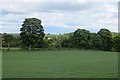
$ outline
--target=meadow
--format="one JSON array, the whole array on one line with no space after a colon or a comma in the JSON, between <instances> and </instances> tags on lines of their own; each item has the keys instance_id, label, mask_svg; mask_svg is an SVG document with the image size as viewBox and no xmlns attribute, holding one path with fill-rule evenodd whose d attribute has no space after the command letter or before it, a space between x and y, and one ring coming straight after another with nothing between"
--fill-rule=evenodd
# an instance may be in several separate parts
<instances>
[{"instance_id":1,"label":"meadow","mask_svg":"<svg viewBox=\"0 0 120 80\"><path fill-rule=\"evenodd\" d=\"M63 50L55 51L49 50L47 51L4 51L2 52L3 64L3 72L2 74L3 78L114 78L118 77L118 53L116 52L95 51L89 50L82 51L80 50Z\"/></svg>"}]
</instances>

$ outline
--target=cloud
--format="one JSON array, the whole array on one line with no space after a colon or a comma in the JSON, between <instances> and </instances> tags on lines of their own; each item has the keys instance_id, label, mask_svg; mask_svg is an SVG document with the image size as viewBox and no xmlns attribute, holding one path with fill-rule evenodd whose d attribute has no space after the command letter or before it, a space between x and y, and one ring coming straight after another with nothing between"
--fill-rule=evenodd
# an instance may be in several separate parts
<instances>
[{"instance_id":1,"label":"cloud","mask_svg":"<svg viewBox=\"0 0 120 80\"><path fill-rule=\"evenodd\" d=\"M33 12L48 12L46 13L51 12L49 13L55 12L59 12L57 13L63 12L61 13L65 12L69 12L67 13L72 12L83 11L93 8L97 5L98 5L100 4L96 4L92 3L93 4L89 3L91 4L87 3L77 3L77 4L69 2L59 2L61 3L55 2L44 2L40 3L32 2L34 3L30 2L29 1L29 5L27 2L21 2L17 3L13 2L14 3L3 3L6 4L2 6L2 11L3 15L12 14L18 14L22 15L23 14L27 14ZM33 5L30 5L31 4Z\"/></svg>"},{"instance_id":2,"label":"cloud","mask_svg":"<svg viewBox=\"0 0 120 80\"><path fill-rule=\"evenodd\" d=\"M42 25L49 31L48 28L53 26L55 30L51 30L54 31L51 33L55 33L58 32L60 28L63 29L72 31L78 28L82 28L87 29L93 31L97 31L101 28L106 28L116 32L118 31L118 20L117 22L118 17L117 12L118 14L117 6L118 8L117 2L86 2L87 0L83 2L79 2L79 0L74 1L76 2L39 2L12 2L14 3L8 2L4 2L4 4L0 3L5 6L0 6L0 8L2 8L2 22L0 26L2 26L3 32L19 32L19 28L20 28L22 23L25 18L34 17L38 18L42 20ZM8 26L9 30L7 28ZM56 26L56 30L55 28Z\"/></svg>"},{"instance_id":3,"label":"cloud","mask_svg":"<svg viewBox=\"0 0 120 80\"><path fill-rule=\"evenodd\" d=\"M1 0L1 2L118 2L120 0Z\"/></svg>"}]
</instances>

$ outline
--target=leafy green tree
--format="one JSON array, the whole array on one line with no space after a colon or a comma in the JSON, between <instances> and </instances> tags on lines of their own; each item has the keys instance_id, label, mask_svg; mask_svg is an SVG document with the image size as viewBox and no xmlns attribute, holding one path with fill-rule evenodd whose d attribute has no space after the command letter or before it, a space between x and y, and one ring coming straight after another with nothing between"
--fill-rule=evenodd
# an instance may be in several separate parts
<instances>
[{"instance_id":1,"label":"leafy green tree","mask_svg":"<svg viewBox=\"0 0 120 80\"><path fill-rule=\"evenodd\" d=\"M113 47L115 51L119 51L120 53L120 33L119 35L113 38Z\"/></svg>"},{"instance_id":2,"label":"leafy green tree","mask_svg":"<svg viewBox=\"0 0 120 80\"><path fill-rule=\"evenodd\" d=\"M100 35L96 33L91 33L90 38L90 43L91 41L90 46L92 49L100 49L102 44L102 41Z\"/></svg>"},{"instance_id":3,"label":"leafy green tree","mask_svg":"<svg viewBox=\"0 0 120 80\"><path fill-rule=\"evenodd\" d=\"M72 35L73 37L73 33L69 33L61 35L63 36L63 38L61 42L61 46L64 48L74 48L75 46L74 45Z\"/></svg>"},{"instance_id":4,"label":"leafy green tree","mask_svg":"<svg viewBox=\"0 0 120 80\"><path fill-rule=\"evenodd\" d=\"M47 37L43 40L46 41L48 44L49 42L49 48L61 48L61 44L62 36L61 34L46 34L45 36Z\"/></svg>"},{"instance_id":5,"label":"leafy green tree","mask_svg":"<svg viewBox=\"0 0 120 80\"><path fill-rule=\"evenodd\" d=\"M107 29L102 29L97 33L100 35L102 42L101 49L103 50L110 51L112 47L112 37L111 32Z\"/></svg>"},{"instance_id":6,"label":"leafy green tree","mask_svg":"<svg viewBox=\"0 0 120 80\"><path fill-rule=\"evenodd\" d=\"M10 49L10 45L13 39L13 36L9 34L4 33L2 36L2 40L3 44L6 44L8 48L8 51Z\"/></svg>"},{"instance_id":7,"label":"leafy green tree","mask_svg":"<svg viewBox=\"0 0 120 80\"><path fill-rule=\"evenodd\" d=\"M61 46L65 48L73 48L74 46L74 45L71 39L65 39L61 42Z\"/></svg>"},{"instance_id":8,"label":"leafy green tree","mask_svg":"<svg viewBox=\"0 0 120 80\"><path fill-rule=\"evenodd\" d=\"M20 47L20 36L13 36L13 39L11 43L11 47Z\"/></svg>"},{"instance_id":9,"label":"leafy green tree","mask_svg":"<svg viewBox=\"0 0 120 80\"><path fill-rule=\"evenodd\" d=\"M89 43L90 33L88 30L82 29L77 29L73 34L73 38L74 44L75 44L77 48L85 49L89 47Z\"/></svg>"},{"instance_id":10,"label":"leafy green tree","mask_svg":"<svg viewBox=\"0 0 120 80\"><path fill-rule=\"evenodd\" d=\"M44 30L42 25L41 24L41 20L40 20L36 18L26 18L22 25L22 28L20 29L21 33L20 34L21 38L21 42L24 48L26 48L30 50L31 50L31 48L37 47L41 47L42 45L43 40L44 36Z\"/></svg>"}]
</instances>

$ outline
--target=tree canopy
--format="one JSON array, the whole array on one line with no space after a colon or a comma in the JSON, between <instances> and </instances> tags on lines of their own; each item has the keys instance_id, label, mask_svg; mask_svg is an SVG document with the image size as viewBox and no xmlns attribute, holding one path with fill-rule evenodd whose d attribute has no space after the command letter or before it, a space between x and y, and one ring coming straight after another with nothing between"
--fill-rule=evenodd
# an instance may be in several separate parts
<instances>
[{"instance_id":1,"label":"tree canopy","mask_svg":"<svg viewBox=\"0 0 120 80\"><path fill-rule=\"evenodd\" d=\"M103 28L98 31L99 32L93 33L88 30L84 29L78 29L73 32L69 33L59 34L46 34L44 33L44 29L42 25L41 26L42 21L40 19L34 18L26 18L23 22L22 27L20 29L21 32L20 35L14 35L14 36L10 34L2 34L2 46L4 47L8 47L8 51L10 47L21 47L30 50L34 48L44 48L53 49L58 48L56 49L65 48L70 48L83 49L81 50L88 49L94 49L108 51L120 51L120 34L115 33L111 32L107 29L105 29Z\"/></svg>"},{"instance_id":2,"label":"tree canopy","mask_svg":"<svg viewBox=\"0 0 120 80\"><path fill-rule=\"evenodd\" d=\"M7 45L9 51L10 48L10 45L13 39L13 36L9 34L5 33L1 36L3 37L2 42Z\"/></svg>"},{"instance_id":3,"label":"tree canopy","mask_svg":"<svg viewBox=\"0 0 120 80\"><path fill-rule=\"evenodd\" d=\"M73 34L73 38L74 44L75 44L77 48L85 49L88 48L89 44L90 32L88 30L82 29L77 29Z\"/></svg>"},{"instance_id":4,"label":"tree canopy","mask_svg":"<svg viewBox=\"0 0 120 80\"><path fill-rule=\"evenodd\" d=\"M120 34L116 36L113 38L113 47L114 51L119 51L120 53Z\"/></svg>"},{"instance_id":5,"label":"tree canopy","mask_svg":"<svg viewBox=\"0 0 120 80\"><path fill-rule=\"evenodd\" d=\"M42 23L41 20L40 20L36 18L26 18L22 25L22 28L20 29L21 33L20 34L21 38L21 42L23 46L24 47L30 50L32 49L30 48L37 47L41 47L42 45L41 44L43 40L45 33L44 35L44 30L42 25L40 24ZM38 44L40 45L37 45Z\"/></svg>"},{"instance_id":6,"label":"tree canopy","mask_svg":"<svg viewBox=\"0 0 120 80\"><path fill-rule=\"evenodd\" d=\"M100 35L102 42L101 49L104 50L109 50L107 51L111 50L112 46L112 37L111 32L107 29L102 29L97 33Z\"/></svg>"}]
</instances>

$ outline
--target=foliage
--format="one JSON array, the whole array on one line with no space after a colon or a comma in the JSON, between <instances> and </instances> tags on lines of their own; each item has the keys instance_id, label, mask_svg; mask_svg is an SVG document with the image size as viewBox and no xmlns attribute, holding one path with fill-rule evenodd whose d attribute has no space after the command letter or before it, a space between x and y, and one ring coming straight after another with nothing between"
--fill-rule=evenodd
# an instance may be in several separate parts
<instances>
[{"instance_id":1,"label":"foliage","mask_svg":"<svg viewBox=\"0 0 120 80\"><path fill-rule=\"evenodd\" d=\"M75 46L73 42L74 42L73 39L73 33L66 33L68 34L63 34L63 40L61 42L61 46L64 48L75 48Z\"/></svg>"},{"instance_id":2,"label":"foliage","mask_svg":"<svg viewBox=\"0 0 120 80\"><path fill-rule=\"evenodd\" d=\"M57 49L64 48L70 48L85 49L95 49L109 51L120 51L119 46L118 44L120 43L119 36L117 33L111 32L107 29L102 29L96 33L92 33L89 31L85 29L78 29L71 33L57 34L46 34L44 33L44 29L42 25L41 26L42 21L36 18L26 18L22 25L22 29L21 27L20 30L21 31L20 35L18 34L8 34L4 33L2 39L2 46L4 47L8 47L8 50L10 46L13 47L22 47L22 48L30 50L34 48L59 48Z\"/></svg>"},{"instance_id":3,"label":"foliage","mask_svg":"<svg viewBox=\"0 0 120 80\"><path fill-rule=\"evenodd\" d=\"M2 36L2 40L3 44L7 46L9 51L10 48L10 45L13 39L13 36L9 34L4 33Z\"/></svg>"},{"instance_id":4,"label":"foliage","mask_svg":"<svg viewBox=\"0 0 120 80\"><path fill-rule=\"evenodd\" d=\"M41 47L42 45L43 40L44 36L44 30L42 25L41 24L41 20L40 20L36 18L26 18L22 25L22 28L20 29L21 33L20 34L21 38L21 42L24 48L26 48L30 50L31 50L31 48L37 47Z\"/></svg>"},{"instance_id":5,"label":"foliage","mask_svg":"<svg viewBox=\"0 0 120 80\"><path fill-rule=\"evenodd\" d=\"M113 47L114 51L119 51L120 53L120 33L119 35L113 38Z\"/></svg>"},{"instance_id":6,"label":"foliage","mask_svg":"<svg viewBox=\"0 0 120 80\"><path fill-rule=\"evenodd\" d=\"M2 34L0 32L0 51L2 47Z\"/></svg>"},{"instance_id":7,"label":"foliage","mask_svg":"<svg viewBox=\"0 0 120 80\"><path fill-rule=\"evenodd\" d=\"M102 41L100 35L96 33L91 33L90 36L90 47L93 49L100 49L102 45Z\"/></svg>"},{"instance_id":8,"label":"foliage","mask_svg":"<svg viewBox=\"0 0 120 80\"><path fill-rule=\"evenodd\" d=\"M112 37L111 32L107 29L102 29L97 33L100 35L102 42L102 44L101 49L104 50L110 51L112 47Z\"/></svg>"},{"instance_id":9,"label":"foliage","mask_svg":"<svg viewBox=\"0 0 120 80\"><path fill-rule=\"evenodd\" d=\"M89 47L89 43L90 33L88 30L82 29L77 29L73 34L73 38L74 44L75 44L77 48L83 49L87 49Z\"/></svg>"}]
</instances>

